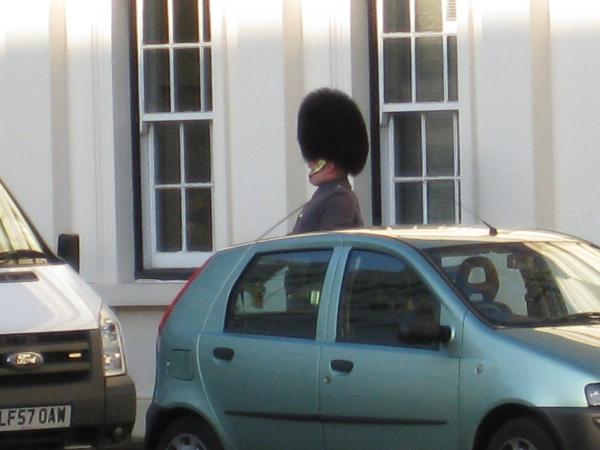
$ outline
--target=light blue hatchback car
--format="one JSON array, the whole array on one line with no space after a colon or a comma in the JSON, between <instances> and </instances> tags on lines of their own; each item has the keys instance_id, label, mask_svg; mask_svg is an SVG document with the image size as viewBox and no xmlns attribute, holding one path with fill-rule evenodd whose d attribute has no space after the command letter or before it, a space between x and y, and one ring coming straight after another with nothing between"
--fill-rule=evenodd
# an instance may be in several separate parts
<instances>
[{"instance_id":1,"label":"light blue hatchback car","mask_svg":"<svg viewBox=\"0 0 600 450\"><path fill-rule=\"evenodd\" d=\"M550 232L454 226L456 227L364 229L293 236L251 243L219 251L190 280L163 317L157 349L157 376L153 401L147 415L147 449L152 450L323 450L596 450L600 448L600 248L570 236Z\"/></svg>"}]
</instances>

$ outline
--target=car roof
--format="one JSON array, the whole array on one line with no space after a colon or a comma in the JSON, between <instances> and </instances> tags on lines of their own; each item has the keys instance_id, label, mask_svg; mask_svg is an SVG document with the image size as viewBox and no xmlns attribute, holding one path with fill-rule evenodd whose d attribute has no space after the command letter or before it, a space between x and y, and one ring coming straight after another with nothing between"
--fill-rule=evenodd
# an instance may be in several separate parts
<instances>
[{"instance_id":1,"label":"car roof","mask_svg":"<svg viewBox=\"0 0 600 450\"><path fill-rule=\"evenodd\" d=\"M491 243L548 242L583 242L583 240L573 236L553 231L530 228L493 228L489 226L477 225L418 225L412 226L368 227L329 231L323 231L274 237L232 245L229 249L247 248L260 242L295 241L299 243L305 240L314 242L338 238L346 236L359 237L377 237L393 239L404 242L414 247L423 249L450 246Z\"/></svg>"},{"instance_id":2,"label":"car roof","mask_svg":"<svg viewBox=\"0 0 600 450\"><path fill-rule=\"evenodd\" d=\"M348 230L342 230L341 233L381 236L396 239L409 243L415 247L424 248L473 243L497 243L520 242L576 242L580 240L572 236L556 232L538 229L516 228L505 228L497 229L489 226L469 225L444 225L442 226L383 227Z\"/></svg>"},{"instance_id":3,"label":"car roof","mask_svg":"<svg viewBox=\"0 0 600 450\"><path fill-rule=\"evenodd\" d=\"M321 238L334 235L366 236L390 238L402 241L418 248L424 248L481 243L536 242L582 242L578 238L558 232L529 228L504 228L498 229L481 225L442 225L438 226L424 225L413 226L371 227L291 235L265 240L294 239L306 239L311 240L316 237Z\"/></svg>"}]
</instances>

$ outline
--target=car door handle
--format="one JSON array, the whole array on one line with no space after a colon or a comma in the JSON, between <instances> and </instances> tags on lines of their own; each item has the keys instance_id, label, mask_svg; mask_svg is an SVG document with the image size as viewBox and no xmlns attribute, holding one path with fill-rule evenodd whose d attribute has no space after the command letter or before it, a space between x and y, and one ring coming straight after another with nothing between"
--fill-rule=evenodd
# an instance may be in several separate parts
<instances>
[{"instance_id":1,"label":"car door handle","mask_svg":"<svg viewBox=\"0 0 600 450\"><path fill-rule=\"evenodd\" d=\"M345 373L350 373L352 370L354 365L353 362L345 360L332 360L330 364L332 370Z\"/></svg>"},{"instance_id":2,"label":"car door handle","mask_svg":"<svg viewBox=\"0 0 600 450\"><path fill-rule=\"evenodd\" d=\"M226 361L231 361L233 358L235 353L233 349L230 348L218 347L213 350L213 356L218 359Z\"/></svg>"}]
</instances>

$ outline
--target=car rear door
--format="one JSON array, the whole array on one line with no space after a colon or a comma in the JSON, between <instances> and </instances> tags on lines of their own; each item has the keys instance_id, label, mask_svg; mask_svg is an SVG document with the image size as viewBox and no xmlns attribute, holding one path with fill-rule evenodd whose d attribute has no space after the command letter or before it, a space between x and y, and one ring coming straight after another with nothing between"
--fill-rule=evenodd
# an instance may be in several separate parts
<instances>
[{"instance_id":1,"label":"car rear door","mask_svg":"<svg viewBox=\"0 0 600 450\"><path fill-rule=\"evenodd\" d=\"M338 305L333 301L328 323L331 333L322 349L320 365L320 413L324 426L326 450L376 449L387 450L437 450L458 448L457 413L459 362L456 338L447 346L434 343L405 344L398 340L398 327L405 321L424 321L421 323L454 325L459 322L445 308L432 288L415 268L402 257L379 250L355 248L349 251L345 270L336 277L342 279Z\"/></svg>"},{"instance_id":2,"label":"car rear door","mask_svg":"<svg viewBox=\"0 0 600 450\"><path fill-rule=\"evenodd\" d=\"M221 425L238 450L259 449L263 450L323 449L322 427L318 416L319 396L318 363L320 344L317 340L317 322L326 312L319 308L332 279L326 275L334 250L330 249L279 251L256 254L232 286L226 307L217 306L209 319L213 326L209 325L199 338L198 351L202 379L212 405Z\"/></svg>"}]
</instances>

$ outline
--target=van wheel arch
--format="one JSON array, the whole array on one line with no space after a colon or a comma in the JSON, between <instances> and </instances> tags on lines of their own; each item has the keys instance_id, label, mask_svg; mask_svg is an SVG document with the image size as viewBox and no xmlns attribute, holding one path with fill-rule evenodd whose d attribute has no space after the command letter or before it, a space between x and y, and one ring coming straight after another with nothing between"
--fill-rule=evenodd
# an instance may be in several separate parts
<instances>
[{"instance_id":1,"label":"van wheel arch","mask_svg":"<svg viewBox=\"0 0 600 450\"><path fill-rule=\"evenodd\" d=\"M485 450L490 442L495 432L504 424L519 417L527 417L539 420L549 434L551 435L559 450L564 450L564 445L555 428L547 418L542 413L535 409L515 404L511 404L501 406L489 412L479 425L473 444L472 450Z\"/></svg>"},{"instance_id":2,"label":"van wheel arch","mask_svg":"<svg viewBox=\"0 0 600 450\"><path fill-rule=\"evenodd\" d=\"M161 431L163 431L173 423L186 419L197 420L201 422L205 430L211 434L213 439L223 448L223 445L219 436L210 422L206 420L206 418L194 411L184 408L177 408L165 411L153 421L152 428L146 435L144 446L145 450L155 450L161 438Z\"/></svg>"}]
</instances>

